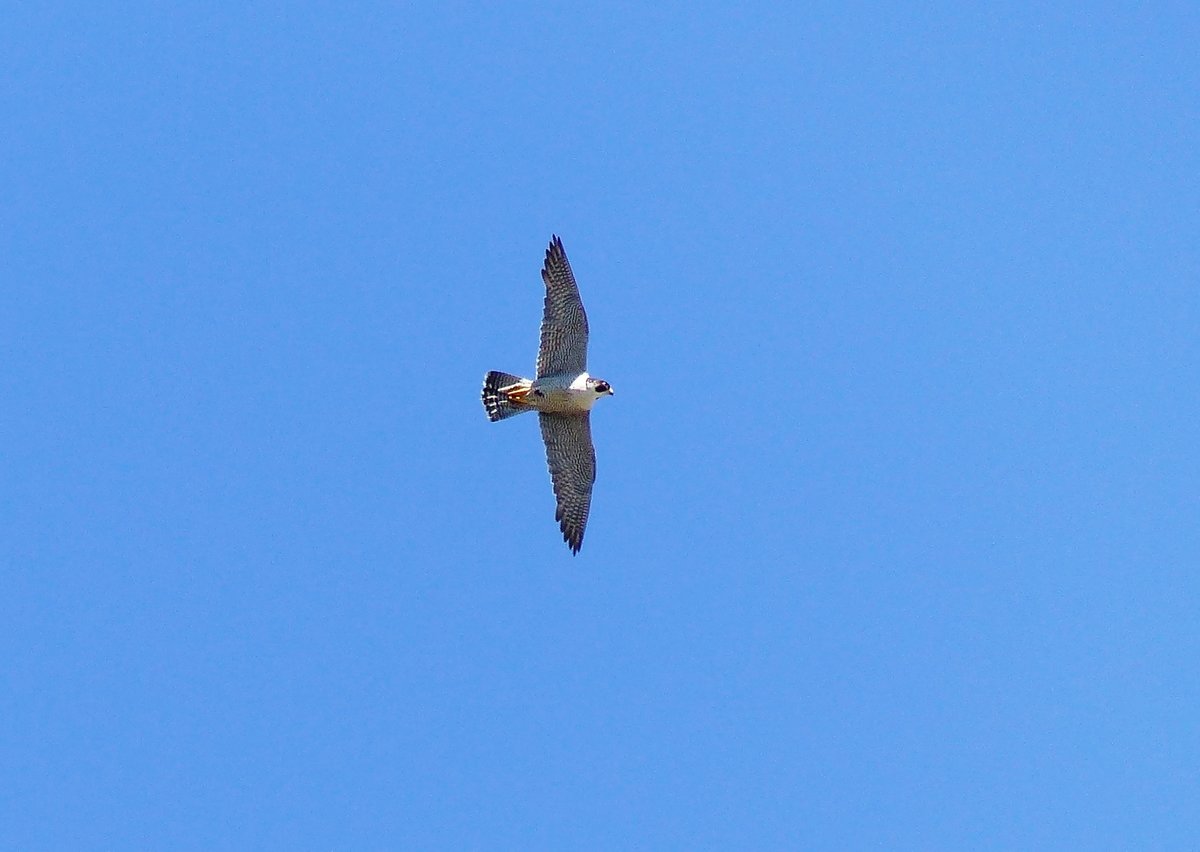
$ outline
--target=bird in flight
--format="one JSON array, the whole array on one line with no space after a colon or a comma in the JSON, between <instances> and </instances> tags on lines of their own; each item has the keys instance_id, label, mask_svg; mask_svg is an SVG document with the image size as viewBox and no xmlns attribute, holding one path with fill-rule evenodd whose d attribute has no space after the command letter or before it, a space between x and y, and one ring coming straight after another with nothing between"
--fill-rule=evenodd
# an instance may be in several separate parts
<instances>
[{"instance_id":1,"label":"bird in flight","mask_svg":"<svg viewBox=\"0 0 1200 852\"><path fill-rule=\"evenodd\" d=\"M590 409L600 397L614 394L608 382L590 376L586 369L589 324L560 238L553 235L545 254L542 277L546 290L535 379L529 379L494 370L487 374L481 396L489 420L494 422L528 411L538 411L557 508L556 515L563 537L574 555L580 550L589 512L596 467L590 427Z\"/></svg>"}]
</instances>

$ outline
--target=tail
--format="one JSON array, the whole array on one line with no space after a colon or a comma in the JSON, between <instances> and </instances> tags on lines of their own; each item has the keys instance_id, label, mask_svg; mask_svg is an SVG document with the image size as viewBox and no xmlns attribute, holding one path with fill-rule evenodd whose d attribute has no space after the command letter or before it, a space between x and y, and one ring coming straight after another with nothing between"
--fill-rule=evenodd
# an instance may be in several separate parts
<instances>
[{"instance_id":1,"label":"tail","mask_svg":"<svg viewBox=\"0 0 1200 852\"><path fill-rule=\"evenodd\" d=\"M495 422L533 409L510 402L505 389L515 384L527 383L529 381L518 376L496 371L492 371L487 374L482 392L482 400L489 420Z\"/></svg>"}]
</instances>

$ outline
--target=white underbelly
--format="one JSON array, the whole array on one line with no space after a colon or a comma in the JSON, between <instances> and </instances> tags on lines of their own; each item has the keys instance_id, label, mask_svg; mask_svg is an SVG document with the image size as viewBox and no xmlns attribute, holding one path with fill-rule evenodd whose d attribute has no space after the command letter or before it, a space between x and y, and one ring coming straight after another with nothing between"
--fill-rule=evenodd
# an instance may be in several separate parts
<instances>
[{"instance_id":1,"label":"white underbelly","mask_svg":"<svg viewBox=\"0 0 1200 852\"><path fill-rule=\"evenodd\" d=\"M589 411L595 402L596 395L593 391L564 388L538 388L535 387L530 399L538 410L553 413L577 413Z\"/></svg>"}]
</instances>

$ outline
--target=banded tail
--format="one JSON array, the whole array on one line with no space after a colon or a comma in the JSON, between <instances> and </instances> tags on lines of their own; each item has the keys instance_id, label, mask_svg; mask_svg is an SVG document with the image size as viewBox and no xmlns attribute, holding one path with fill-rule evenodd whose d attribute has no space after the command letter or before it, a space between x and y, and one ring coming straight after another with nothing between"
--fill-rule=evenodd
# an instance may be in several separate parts
<instances>
[{"instance_id":1,"label":"banded tail","mask_svg":"<svg viewBox=\"0 0 1200 852\"><path fill-rule=\"evenodd\" d=\"M528 394L529 380L499 371L490 371L486 377L482 392L482 400L489 419L494 422L534 409L528 406L515 403L509 399L508 391L514 385L521 385Z\"/></svg>"}]
</instances>

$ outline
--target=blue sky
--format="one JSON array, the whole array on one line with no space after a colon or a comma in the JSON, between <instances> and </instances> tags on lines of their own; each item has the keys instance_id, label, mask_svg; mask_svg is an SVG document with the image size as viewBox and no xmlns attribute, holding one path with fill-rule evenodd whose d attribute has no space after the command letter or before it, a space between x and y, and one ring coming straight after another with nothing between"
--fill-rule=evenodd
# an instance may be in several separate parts
<instances>
[{"instance_id":1,"label":"blue sky","mask_svg":"<svg viewBox=\"0 0 1200 852\"><path fill-rule=\"evenodd\" d=\"M0 846L17 849L1183 848L1200 834L1197 329L1200 325L1200 15L1193 4L925 4L920 11L879 4L516 4L486 11L473 4L40 4L6 10L0 32L0 391L0 578ZM588 535L576 559L562 545L535 421L486 422L477 394L485 370L531 371L541 307L540 261L551 232L563 236L592 321L591 369L616 387L592 417L600 467Z\"/></svg>"}]
</instances>

